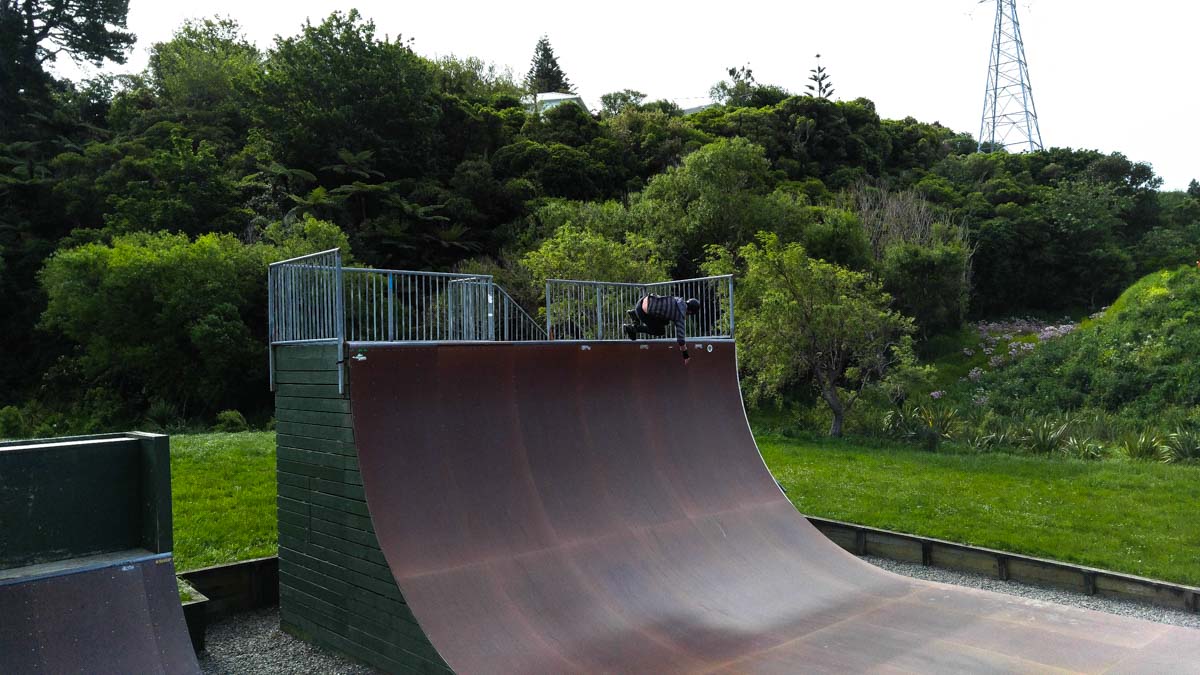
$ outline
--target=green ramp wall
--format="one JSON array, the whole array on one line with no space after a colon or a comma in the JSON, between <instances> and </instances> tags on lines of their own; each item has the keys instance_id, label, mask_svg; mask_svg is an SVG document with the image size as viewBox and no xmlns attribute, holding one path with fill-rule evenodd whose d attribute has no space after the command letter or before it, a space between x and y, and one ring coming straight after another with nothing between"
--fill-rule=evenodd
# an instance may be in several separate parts
<instances>
[{"instance_id":1,"label":"green ramp wall","mask_svg":"<svg viewBox=\"0 0 1200 675\"><path fill-rule=\"evenodd\" d=\"M353 382L346 382L345 394L338 394L338 346L336 344L274 346L276 394L280 609L282 629L294 635L340 652L390 672L443 673L450 672L413 617L379 547L365 500L351 420L350 393Z\"/></svg>"},{"instance_id":2,"label":"green ramp wall","mask_svg":"<svg viewBox=\"0 0 1200 675\"><path fill-rule=\"evenodd\" d=\"M172 551L172 535L169 444L167 435L132 433L0 442L0 533L0 570L140 548L156 554Z\"/></svg>"}]
</instances>

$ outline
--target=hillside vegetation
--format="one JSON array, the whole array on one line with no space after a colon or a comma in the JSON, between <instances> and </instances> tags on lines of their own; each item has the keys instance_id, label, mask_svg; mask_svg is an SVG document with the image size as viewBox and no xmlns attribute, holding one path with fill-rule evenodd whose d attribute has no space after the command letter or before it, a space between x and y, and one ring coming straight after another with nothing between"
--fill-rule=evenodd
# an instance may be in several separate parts
<instances>
[{"instance_id":1,"label":"hillside vegetation","mask_svg":"<svg viewBox=\"0 0 1200 675\"><path fill-rule=\"evenodd\" d=\"M1085 315L1111 303L1136 278L1192 261L1200 245L1200 183L1183 192L1163 192L1151 166L1117 154L1068 147L1011 155L935 122L880 118L871 99L832 100L836 63L822 66L823 81L808 96L756 80L748 66L714 73L713 106L693 114L630 89L602 94L597 112L570 103L536 111L529 96L547 89L587 88L559 69L548 37L537 43L530 72L523 80L477 56L424 57L407 37L390 37L353 9L280 31L273 43L260 49L231 18L188 20L168 40L148 45L149 65L141 72L75 82L56 79L44 64L59 49L89 60L122 59L135 38L123 30L126 8L83 1L77 11L104 19L77 40L69 17L47 12L43 31L14 22L9 48L0 55L0 339L11 358L0 360L0 436L210 425L231 408L258 425L269 418L265 264L302 253L338 246L350 265L491 274L536 317L546 277L644 281L725 271L738 275L738 317L744 320L748 388L762 405L791 410L808 427L888 434L883 418L953 384L947 373L995 370L978 356L928 360L938 344L955 343L966 320L993 321L1028 312ZM994 415L1012 417L1014 408L1150 412L1194 404L1189 366L1171 366L1173 355L1187 352L1173 327L1152 335L1114 334L1077 359L1058 346L1065 385L1055 388L1014 377L989 386ZM1099 357L1113 360L1111 375L1083 368ZM976 415L965 393L954 419Z\"/></svg>"},{"instance_id":2,"label":"hillside vegetation","mask_svg":"<svg viewBox=\"0 0 1200 675\"><path fill-rule=\"evenodd\" d=\"M1013 412L1018 406L1047 415L1061 411L1096 410L1119 415L1128 420L1152 420L1181 415L1200 424L1200 347L1200 270L1188 266L1149 274L1127 289L1103 314L1066 336L1041 346L1011 368L998 372L991 385L997 401L1007 402L1006 409Z\"/></svg>"}]
</instances>

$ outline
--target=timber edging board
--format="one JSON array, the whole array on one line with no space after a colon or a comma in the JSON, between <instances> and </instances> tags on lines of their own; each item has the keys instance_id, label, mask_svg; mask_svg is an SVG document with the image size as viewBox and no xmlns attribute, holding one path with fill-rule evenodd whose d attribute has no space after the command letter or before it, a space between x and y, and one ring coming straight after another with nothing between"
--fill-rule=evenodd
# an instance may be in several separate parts
<instances>
[{"instance_id":1,"label":"timber edging board","mask_svg":"<svg viewBox=\"0 0 1200 675\"><path fill-rule=\"evenodd\" d=\"M928 566L979 574L1002 580L1059 588L1097 596L1148 603L1193 612L1200 612L1200 588L1063 562L864 526L841 521L805 516L816 528L844 549L856 555L869 555Z\"/></svg>"},{"instance_id":2,"label":"timber edging board","mask_svg":"<svg viewBox=\"0 0 1200 675\"><path fill-rule=\"evenodd\" d=\"M349 393L337 393L338 346L327 344L275 346L276 389L277 499L279 552L277 572L281 627L286 632L390 672L445 673L450 671L413 617L378 545L365 500L354 441Z\"/></svg>"}]
</instances>

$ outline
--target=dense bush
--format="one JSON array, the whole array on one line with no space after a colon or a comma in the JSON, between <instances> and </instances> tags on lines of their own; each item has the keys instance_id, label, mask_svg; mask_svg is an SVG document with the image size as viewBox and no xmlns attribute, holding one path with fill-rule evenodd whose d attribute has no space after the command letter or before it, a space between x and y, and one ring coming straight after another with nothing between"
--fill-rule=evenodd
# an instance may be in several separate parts
<instances>
[{"instance_id":1,"label":"dense bush","mask_svg":"<svg viewBox=\"0 0 1200 675\"><path fill-rule=\"evenodd\" d=\"M182 417L211 414L233 403L251 410L263 408L268 395L262 362L266 333L264 270L269 262L305 252L346 245L344 235L336 228L308 218L289 229L273 228L261 242L247 246L231 235L208 234L193 240L186 235L140 233L118 236L108 245L97 243L61 251L49 260L40 277L49 299L41 326L74 342L79 349L47 375L46 387L53 400L74 402L69 411L83 432L118 422L135 423L153 400L176 409Z\"/></svg>"},{"instance_id":2,"label":"dense bush","mask_svg":"<svg viewBox=\"0 0 1200 675\"><path fill-rule=\"evenodd\" d=\"M24 418L20 410L14 406L6 406L0 409L0 439L12 439L23 438L26 434L26 427Z\"/></svg>"},{"instance_id":3,"label":"dense bush","mask_svg":"<svg viewBox=\"0 0 1200 675\"><path fill-rule=\"evenodd\" d=\"M249 427L245 418L242 413L236 410L223 410L217 414L215 424L212 430L222 432L238 432L247 431Z\"/></svg>"}]
</instances>

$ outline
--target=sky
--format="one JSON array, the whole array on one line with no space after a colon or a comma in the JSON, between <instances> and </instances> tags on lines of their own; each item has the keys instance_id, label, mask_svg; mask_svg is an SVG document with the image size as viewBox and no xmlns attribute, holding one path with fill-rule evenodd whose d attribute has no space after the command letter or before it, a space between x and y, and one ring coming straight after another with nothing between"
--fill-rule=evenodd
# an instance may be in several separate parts
<instances>
[{"instance_id":1,"label":"sky","mask_svg":"<svg viewBox=\"0 0 1200 675\"><path fill-rule=\"evenodd\" d=\"M219 15L235 19L252 42L269 49L277 35L294 36L307 18L316 23L333 11L355 8L377 25L377 34L412 38L414 51L424 56L473 56L511 70L519 81L528 71L537 39L547 35L565 75L591 108L598 108L600 95L629 88L653 99L667 98L686 108L709 103L708 91L731 67L749 65L757 81L803 94L818 52L835 88L834 99L869 98L884 119L914 118L978 136L995 14L994 0L834 0L782 3L763 0L668 2L613 0L595 3L514 0L498 2L360 0L351 4L298 0L285 3L224 0L191 0L185 3L131 0L127 27L139 37L126 65L104 67L107 72L139 71L146 66L150 44L168 39L185 20ZM1151 164L1168 189L1184 189L1191 179L1200 179L1200 142L1193 130L1200 110L1200 90L1194 75L1200 62L1200 3L1171 0L1017 0L1035 104L1044 145L1123 153L1132 160ZM58 66L58 73L75 78L95 70L65 62Z\"/></svg>"}]
</instances>

